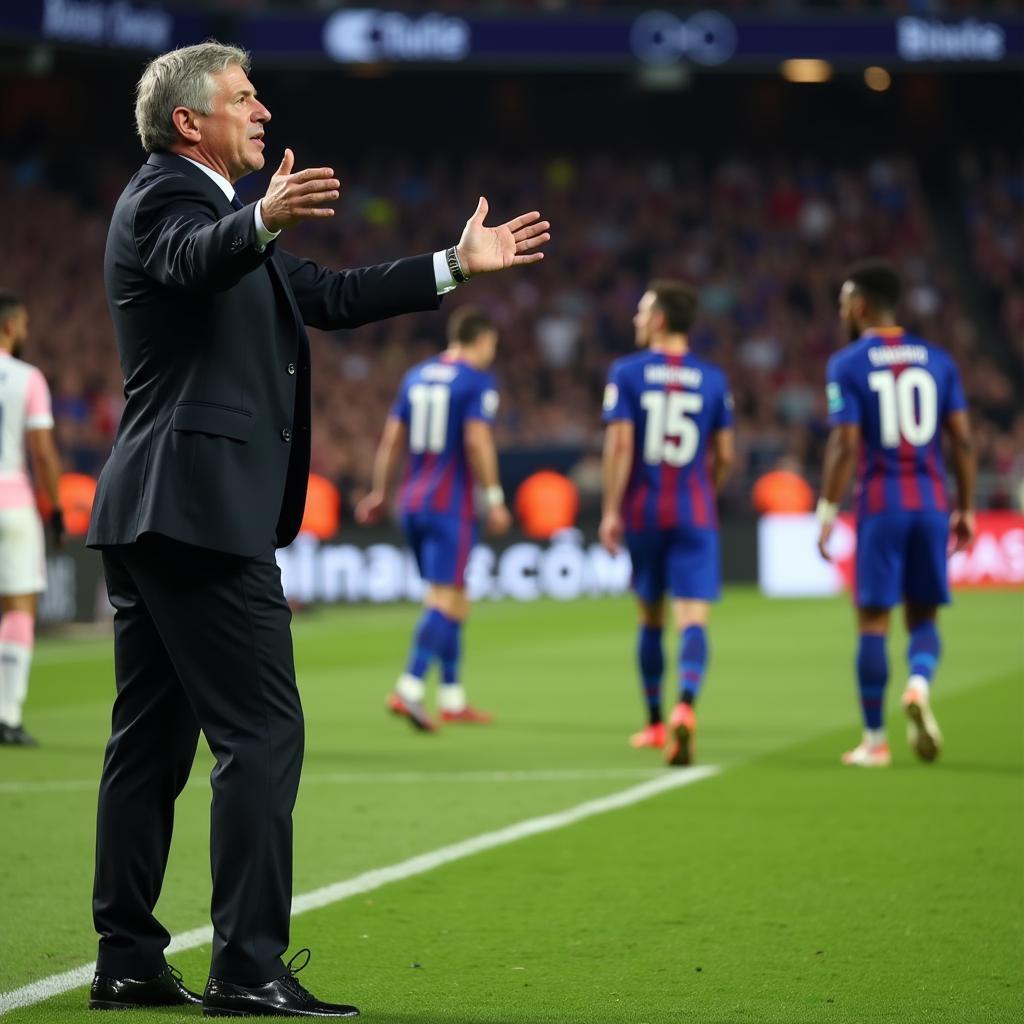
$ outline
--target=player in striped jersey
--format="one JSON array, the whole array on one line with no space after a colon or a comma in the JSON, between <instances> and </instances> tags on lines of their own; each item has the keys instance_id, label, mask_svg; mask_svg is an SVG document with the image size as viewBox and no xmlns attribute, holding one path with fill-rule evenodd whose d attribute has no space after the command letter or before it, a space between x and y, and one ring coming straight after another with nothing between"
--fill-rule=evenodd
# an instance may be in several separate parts
<instances>
[{"instance_id":1,"label":"player in striped jersey","mask_svg":"<svg viewBox=\"0 0 1024 1024\"><path fill-rule=\"evenodd\" d=\"M973 489L975 465L966 403L957 369L948 353L898 326L895 319L900 297L900 278L889 264L869 261L850 272L839 296L840 317L853 342L834 355L828 366L827 393L831 431L827 446L818 515L821 524L819 550L825 559L838 505L857 468L856 602L858 610L859 642L856 666L864 724L863 741L841 758L844 764L869 767L889 765L891 758L883 717L888 670L886 646L891 607L902 602L909 641L907 656L909 677L903 697L910 744L920 758L932 762L941 751L942 737L929 704L930 685L940 656L937 608L948 603L947 556L951 529L957 549L967 545L974 535ZM948 435L956 483L956 505L951 518L942 455L942 432Z\"/></svg>"},{"instance_id":2,"label":"player in striped jersey","mask_svg":"<svg viewBox=\"0 0 1024 1024\"><path fill-rule=\"evenodd\" d=\"M53 423L49 390L41 371L16 358L28 336L28 312L22 301L12 293L0 291L0 611L0 745L35 746L37 741L23 728L22 711L26 697L33 651L37 597L47 587L43 530L30 481L25 469L25 447L31 456L35 479L48 494L53 510L51 523L58 545L63 533L63 520L58 501L59 460L53 438Z\"/></svg>"},{"instance_id":3,"label":"player in striped jersey","mask_svg":"<svg viewBox=\"0 0 1024 1024\"><path fill-rule=\"evenodd\" d=\"M733 462L732 402L724 372L689 351L687 336L696 313L696 294L682 282L654 281L641 299L634 320L637 346L645 350L618 360L611 367L604 397L605 442L603 512L599 538L613 554L625 539L633 563L633 586L639 605L638 665L647 707L648 726L630 739L633 747L668 747L666 757L669 764L684 765L693 761L696 721L693 707L702 684L708 660L707 629L711 603L720 597L720 568L716 496ZM664 665L662 642L665 590L672 594L675 624L679 634L678 667L678 702L673 710L668 733L662 720L661 688Z\"/></svg>"},{"instance_id":4,"label":"player in striped jersey","mask_svg":"<svg viewBox=\"0 0 1024 1024\"><path fill-rule=\"evenodd\" d=\"M440 707L443 722L488 723L492 717L468 705L460 674L462 628L470 611L465 585L466 565L478 534L474 505L474 481L482 488L487 504L487 527L492 534L506 533L512 521L500 484L492 428L499 402L494 377L486 371L495 357L498 335L494 324L485 314L469 306L455 310L448 322L448 347L442 354L416 366L405 377L384 430L374 465L372 490L357 506L357 520L366 523L378 522L387 506L391 484L404 452L409 456L398 502L402 527L427 587L424 612L417 626L407 665L387 703L394 713L406 716L416 728L430 732L436 727L424 707L425 677L433 662L439 662L441 674Z\"/></svg>"}]
</instances>

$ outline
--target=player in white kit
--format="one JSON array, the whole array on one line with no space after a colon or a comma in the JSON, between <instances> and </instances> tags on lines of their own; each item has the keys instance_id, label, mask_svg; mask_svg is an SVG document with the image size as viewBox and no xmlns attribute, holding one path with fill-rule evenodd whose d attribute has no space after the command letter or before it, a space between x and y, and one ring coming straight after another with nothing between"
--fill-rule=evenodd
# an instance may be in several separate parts
<instances>
[{"instance_id":1,"label":"player in white kit","mask_svg":"<svg viewBox=\"0 0 1024 1024\"><path fill-rule=\"evenodd\" d=\"M58 502L59 459L54 442L50 394L43 373L16 357L28 334L28 311L20 299L12 293L0 291L0 613L0 745L35 746L36 742L22 726L22 708L26 698L34 641L37 598L47 585L43 529L25 464L25 448L30 453L35 480L47 491L52 507L51 525L58 545L63 536L63 518Z\"/></svg>"}]
</instances>

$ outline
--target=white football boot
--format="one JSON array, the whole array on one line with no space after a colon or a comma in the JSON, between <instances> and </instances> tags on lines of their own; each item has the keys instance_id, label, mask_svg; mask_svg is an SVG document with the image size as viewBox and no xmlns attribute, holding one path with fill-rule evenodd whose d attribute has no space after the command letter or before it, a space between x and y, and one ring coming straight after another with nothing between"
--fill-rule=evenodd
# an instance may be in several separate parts
<instances>
[{"instance_id":1,"label":"white football boot","mask_svg":"<svg viewBox=\"0 0 1024 1024\"><path fill-rule=\"evenodd\" d=\"M902 697L902 704L908 720L907 739L910 746L921 760L933 763L941 753L943 742L942 734L930 706L928 687L924 680L918 682L916 677L912 677Z\"/></svg>"}]
</instances>

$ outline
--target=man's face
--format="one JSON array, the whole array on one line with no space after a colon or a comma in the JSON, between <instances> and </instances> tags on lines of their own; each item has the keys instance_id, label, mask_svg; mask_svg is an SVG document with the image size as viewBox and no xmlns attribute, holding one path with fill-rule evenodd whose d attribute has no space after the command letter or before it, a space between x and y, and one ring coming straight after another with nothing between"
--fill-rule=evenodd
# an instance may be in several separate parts
<instances>
[{"instance_id":1,"label":"man's face","mask_svg":"<svg viewBox=\"0 0 1024 1024\"><path fill-rule=\"evenodd\" d=\"M248 173L262 169L265 163L263 137L265 124L271 117L269 110L257 100L254 87L240 66L234 65L211 76L215 84L211 114L196 114L196 120L202 135L200 146L215 164L223 169L228 179L233 183Z\"/></svg>"},{"instance_id":2,"label":"man's face","mask_svg":"<svg viewBox=\"0 0 1024 1024\"><path fill-rule=\"evenodd\" d=\"M858 339L862 332L861 324L864 311L864 304L863 297L858 294L853 281L846 281L841 288L839 300L839 317L850 341Z\"/></svg>"},{"instance_id":3,"label":"man's face","mask_svg":"<svg viewBox=\"0 0 1024 1024\"><path fill-rule=\"evenodd\" d=\"M655 292L648 291L641 298L638 304L637 311L633 319L635 331L635 343L638 348L649 347L661 324L661 312L655 308L657 302Z\"/></svg>"},{"instance_id":4,"label":"man's face","mask_svg":"<svg viewBox=\"0 0 1024 1024\"><path fill-rule=\"evenodd\" d=\"M8 349L15 357L19 356L28 337L29 322L27 309L19 306L0 326L0 332Z\"/></svg>"}]
</instances>

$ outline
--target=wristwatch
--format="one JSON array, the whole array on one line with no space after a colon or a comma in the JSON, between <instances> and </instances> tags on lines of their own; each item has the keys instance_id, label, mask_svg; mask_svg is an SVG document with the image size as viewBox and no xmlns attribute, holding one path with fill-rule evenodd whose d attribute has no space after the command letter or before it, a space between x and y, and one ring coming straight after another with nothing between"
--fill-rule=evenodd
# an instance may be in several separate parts
<instances>
[{"instance_id":1,"label":"wristwatch","mask_svg":"<svg viewBox=\"0 0 1024 1024\"><path fill-rule=\"evenodd\" d=\"M450 273L457 284L462 284L469 280L469 276L462 268L458 255L456 246L452 246L447 249L445 253L446 260Z\"/></svg>"}]
</instances>

